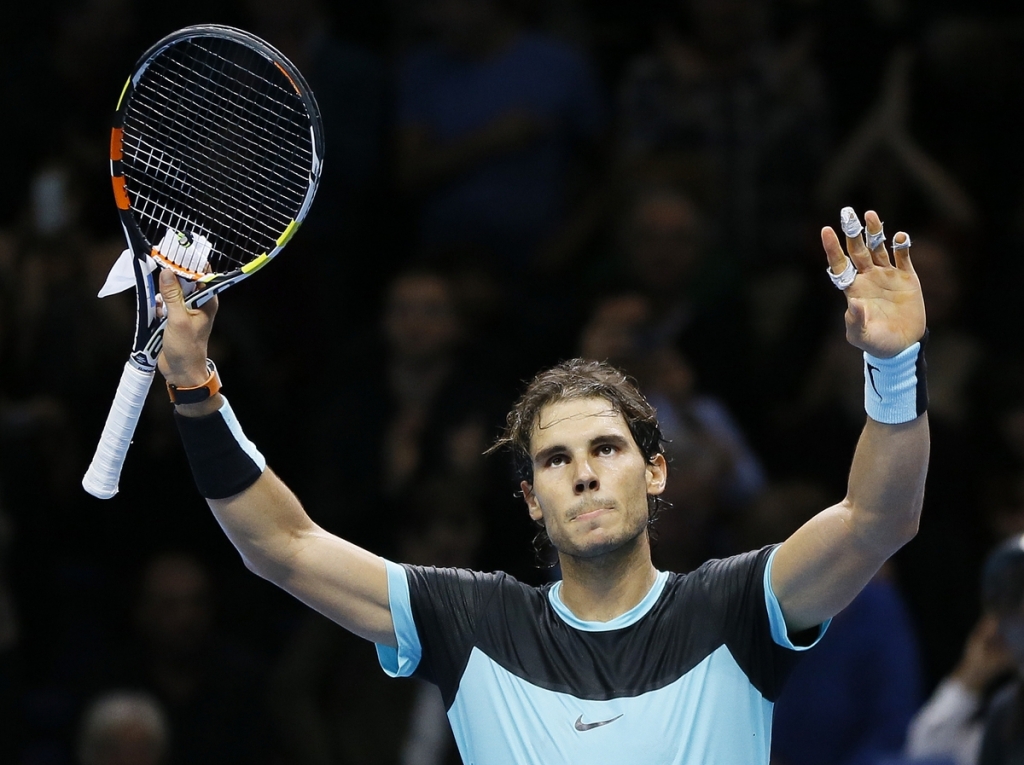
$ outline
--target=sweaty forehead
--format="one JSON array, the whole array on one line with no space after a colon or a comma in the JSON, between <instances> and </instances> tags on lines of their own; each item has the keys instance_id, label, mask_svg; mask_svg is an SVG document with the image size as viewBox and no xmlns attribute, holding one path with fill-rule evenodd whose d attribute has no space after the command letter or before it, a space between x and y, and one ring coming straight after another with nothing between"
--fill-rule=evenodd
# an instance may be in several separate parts
<instances>
[{"instance_id":1,"label":"sweaty forehead","mask_svg":"<svg viewBox=\"0 0 1024 765\"><path fill-rule=\"evenodd\" d=\"M622 414L608 400L598 397L564 400L545 405L538 414L531 436L531 453L550 443L573 437L591 437L603 431L629 435L629 428Z\"/></svg>"}]
</instances>

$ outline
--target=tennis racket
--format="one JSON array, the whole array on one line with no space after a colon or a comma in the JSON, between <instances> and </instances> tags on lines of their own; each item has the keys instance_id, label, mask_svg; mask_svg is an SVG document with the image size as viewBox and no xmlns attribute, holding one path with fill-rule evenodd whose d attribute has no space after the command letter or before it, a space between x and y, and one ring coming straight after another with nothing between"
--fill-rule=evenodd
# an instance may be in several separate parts
<instances>
[{"instance_id":1,"label":"tennis racket","mask_svg":"<svg viewBox=\"0 0 1024 765\"><path fill-rule=\"evenodd\" d=\"M203 25L181 29L160 40L141 57L120 96L111 134L110 155L114 197L134 269L138 313L134 343L92 461L82 481L84 489L98 498L110 498L117 492L120 473L155 371L165 322L157 314L157 271L170 268L182 281L188 306L197 307L261 269L285 247L307 214L319 183L324 151L322 121L312 93L298 70L278 51L252 34L227 26Z\"/></svg>"}]
</instances>

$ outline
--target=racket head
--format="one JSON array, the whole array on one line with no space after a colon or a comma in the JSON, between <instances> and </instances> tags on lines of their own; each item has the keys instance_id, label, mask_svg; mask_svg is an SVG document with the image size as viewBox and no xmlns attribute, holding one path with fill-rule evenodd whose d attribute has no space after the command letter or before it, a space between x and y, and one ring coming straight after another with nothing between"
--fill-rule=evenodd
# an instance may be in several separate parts
<instances>
[{"instance_id":1,"label":"racket head","mask_svg":"<svg viewBox=\"0 0 1024 765\"><path fill-rule=\"evenodd\" d=\"M137 259L153 258L158 265L203 285L213 285L255 272L279 253L305 218L319 183L324 151L323 126L313 93L297 68L266 41L242 30L222 25L197 25L177 30L156 43L140 57L122 92L115 114L110 143L112 185L119 216L130 246Z\"/></svg>"}]
</instances>

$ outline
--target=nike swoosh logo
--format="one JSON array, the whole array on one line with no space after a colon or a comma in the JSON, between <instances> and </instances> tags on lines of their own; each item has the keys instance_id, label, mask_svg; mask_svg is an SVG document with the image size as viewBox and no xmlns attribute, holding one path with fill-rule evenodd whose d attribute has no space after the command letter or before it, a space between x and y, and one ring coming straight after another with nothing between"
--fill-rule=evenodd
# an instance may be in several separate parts
<instances>
[{"instance_id":1,"label":"nike swoosh logo","mask_svg":"<svg viewBox=\"0 0 1024 765\"><path fill-rule=\"evenodd\" d=\"M574 726L577 731L588 731L608 724L624 716L621 714L613 718L607 720L590 723L584 723L583 721L582 715L575 721Z\"/></svg>"},{"instance_id":2,"label":"nike swoosh logo","mask_svg":"<svg viewBox=\"0 0 1024 765\"><path fill-rule=\"evenodd\" d=\"M879 392L876 385L874 377L874 373L879 370L871 364L866 365L867 368L871 385L876 395L881 400L883 398Z\"/></svg>"}]
</instances>

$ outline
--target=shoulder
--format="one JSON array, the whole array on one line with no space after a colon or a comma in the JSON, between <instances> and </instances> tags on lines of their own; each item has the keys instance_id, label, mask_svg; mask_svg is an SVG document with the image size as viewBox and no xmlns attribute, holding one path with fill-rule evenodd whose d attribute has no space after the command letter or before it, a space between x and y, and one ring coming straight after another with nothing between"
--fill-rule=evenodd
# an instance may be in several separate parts
<instances>
[{"instance_id":1,"label":"shoulder","mask_svg":"<svg viewBox=\"0 0 1024 765\"><path fill-rule=\"evenodd\" d=\"M534 600L543 598L542 589L525 584L505 572L485 572L464 568L446 568L406 564L402 564L412 590L433 592L438 594L459 592L466 596L471 596L478 601L488 599L496 595L504 599Z\"/></svg>"},{"instance_id":2,"label":"shoulder","mask_svg":"<svg viewBox=\"0 0 1024 765\"><path fill-rule=\"evenodd\" d=\"M685 577L704 586L711 586L732 581L745 581L763 574L770 556L777 545L770 545L760 549L746 552L723 558L709 560Z\"/></svg>"}]
</instances>

